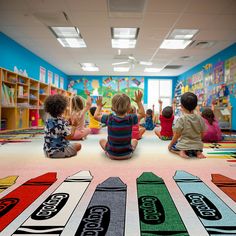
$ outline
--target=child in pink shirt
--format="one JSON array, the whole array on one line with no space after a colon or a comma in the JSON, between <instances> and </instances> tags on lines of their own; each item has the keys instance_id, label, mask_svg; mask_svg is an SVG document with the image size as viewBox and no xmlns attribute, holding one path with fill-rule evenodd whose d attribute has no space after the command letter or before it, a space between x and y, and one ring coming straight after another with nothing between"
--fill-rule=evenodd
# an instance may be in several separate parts
<instances>
[{"instance_id":1,"label":"child in pink shirt","mask_svg":"<svg viewBox=\"0 0 236 236\"><path fill-rule=\"evenodd\" d=\"M217 142L222 140L222 135L221 130L217 121L215 118L213 110L209 108L204 108L201 115L203 118L206 126L206 130L205 130L203 138L203 142Z\"/></svg>"},{"instance_id":2,"label":"child in pink shirt","mask_svg":"<svg viewBox=\"0 0 236 236\"><path fill-rule=\"evenodd\" d=\"M85 127L85 115L86 113L90 108L92 104L92 101L90 95L88 94L85 106L84 105L82 98L79 96L75 96L72 98L71 105L72 112L71 113L71 121L77 120L78 126L77 124L75 132L71 139L72 140L81 140L85 139L90 132L90 129Z\"/></svg>"}]
</instances>

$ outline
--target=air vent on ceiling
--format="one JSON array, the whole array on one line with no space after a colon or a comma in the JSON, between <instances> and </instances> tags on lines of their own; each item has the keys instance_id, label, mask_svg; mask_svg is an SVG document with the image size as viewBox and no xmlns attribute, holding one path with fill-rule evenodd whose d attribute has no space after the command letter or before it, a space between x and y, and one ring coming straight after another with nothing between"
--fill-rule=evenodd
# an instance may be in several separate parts
<instances>
[{"instance_id":1,"label":"air vent on ceiling","mask_svg":"<svg viewBox=\"0 0 236 236\"><path fill-rule=\"evenodd\" d=\"M141 17L143 13L145 6L146 0L108 0L108 4L109 16L112 17Z\"/></svg>"},{"instance_id":2,"label":"air vent on ceiling","mask_svg":"<svg viewBox=\"0 0 236 236\"><path fill-rule=\"evenodd\" d=\"M34 13L34 15L39 21L48 26L68 26L70 23L69 19L66 13L64 12L38 12Z\"/></svg>"},{"instance_id":3,"label":"air vent on ceiling","mask_svg":"<svg viewBox=\"0 0 236 236\"><path fill-rule=\"evenodd\" d=\"M184 61L187 61L193 59L193 56L181 56L180 59Z\"/></svg>"},{"instance_id":4,"label":"air vent on ceiling","mask_svg":"<svg viewBox=\"0 0 236 236\"><path fill-rule=\"evenodd\" d=\"M213 47L216 43L215 41L196 41L198 40L194 41L189 45L189 47L194 48L198 48L202 49L209 48Z\"/></svg>"},{"instance_id":5,"label":"air vent on ceiling","mask_svg":"<svg viewBox=\"0 0 236 236\"><path fill-rule=\"evenodd\" d=\"M178 69L182 67L181 65L168 65L163 68L165 69Z\"/></svg>"}]
</instances>

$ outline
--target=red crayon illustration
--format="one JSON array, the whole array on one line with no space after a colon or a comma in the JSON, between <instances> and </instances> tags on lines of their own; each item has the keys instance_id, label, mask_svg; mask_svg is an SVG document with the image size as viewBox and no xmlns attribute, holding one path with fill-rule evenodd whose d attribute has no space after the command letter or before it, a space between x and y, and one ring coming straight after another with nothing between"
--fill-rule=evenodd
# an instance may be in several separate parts
<instances>
[{"instance_id":1,"label":"red crayon illustration","mask_svg":"<svg viewBox=\"0 0 236 236\"><path fill-rule=\"evenodd\" d=\"M234 179L229 178L223 175L217 174L212 174L212 182L218 187L227 195L233 200L236 202L236 180Z\"/></svg>"},{"instance_id":2,"label":"red crayon illustration","mask_svg":"<svg viewBox=\"0 0 236 236\"><path fill-rule=\"evenodd\" d=\"M0 232L18 216L31 204L45 191L57 180L56 176L56 172L49 172L45 174L29 180L8 194L7 195L0 199Z\"/></svg>"}]
</instances>

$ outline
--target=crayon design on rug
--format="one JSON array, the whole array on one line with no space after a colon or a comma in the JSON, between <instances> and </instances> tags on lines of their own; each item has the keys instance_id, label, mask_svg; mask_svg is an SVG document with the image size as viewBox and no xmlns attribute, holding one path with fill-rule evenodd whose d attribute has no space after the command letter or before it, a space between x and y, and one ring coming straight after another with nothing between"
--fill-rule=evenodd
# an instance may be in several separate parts
<instances>
[{"instance_id":1,"label":"crayon design on rug","mask_svg":"<svg viewBox=\"0 0 236 236\"><path fill-rule=\"evenodd\" d=\"M236 160L227 160L227 162L236 162Z\"/></svg>"},{"instance_id":2,"label":"crayon design on rug","mask_svg":"<svg viewBox=\"0 0 236 236\"><path fill-rule=\"evenodd\" d=\"M62 183L32 214L15 232L13 235L23 235L27 234L34 235L40 234L47 235L60 235L64 229L76 206L77 206L90 183L93 177L91 175L89 171L81 171L66 178Z\"/></svg>"},{"instance_id":3,"label":"crayon design on rug","mask_svg":"<svg viewBox=\"0 0 236 236\"><path fill-rule=\"evenodd\" d=\"M224 158L231 159L236 158L236 149L218 149L208 152L207 153L207 157L210 158Z\"/></svg>"},{"instance_id":4,"label":"crayon design on rug","mask_svg":"<svg viewBox=\"0 0 236 236\"><path fill-rule=\"evenodd\" d=\"M213 183L219 188L227 195L233 200L236 202L236 180L234 179L229 178L223 175L217 174L211 174L212 180Z\"/></svg>"},{"instance_id":5,"label":"crayon design on rug","mask_svg":"<svg viewBox=\"0 0 236 236\"><path fill-rule=\"evenodd\" d=\"M185 236L189 235L181 218L172 199L166 186L162 178L157 176L151 172L145 172L137 178L137 189L138 201L140 224L140 236L163 235L172 235Z\"/></svg>"},{"instance_id":6,"label":"crayon design on rug","mask_svg":"<svg viewBox=\"0 0 236 236\"><path fill-rule=\"evenodd\" d=\"M175 176L173 177L175 181L189 203L195 213L196 214L207 231L209 235L236 235L236 213L223 202L209 187L196 176L194 176L184 171L176 171Z\"/></svg>"},{"instance_id":7,"label":"crayon design on rug","mask_svg":"<svg viewBox=\"0 0 236 236\"><path fill-rule=\"evenodd\" d=\"M4 191L4 190L8 188L14 184L15 184L16 180L18 177L19 176L10 176L0 179L0 193Z\"/></svg>"},{"instance_id":8,"label":"crayon design on rug","mask_svg":"<svg viewBox=\"0 0 236 236\"><path fill-rule=\"evenodd\" d=\"M204 148L220 149L228 148L232 148L236 149L236 143L204 143Z\"/></svg>"},{"instance_id":9,"label":"crayon design on rug","mask_svg":"<svg viewBox=\"0 0 236 236\"><path fill-rule=\"evenodd\" d=\"M104 236L102 235L111 236L123 236L125 232L125 220L126 204L127 186L117 177L110 177L96 187L96 189L88 206L77 230L75 236L87 235L91 235Z\"/></svg>"},{"instance_id":10,"label":"crayon design on rug","mask_svg":"<svg viewBox=\"0 0 236 236\"><path fill-rule=\"evenodd\" d=\"M29 180L2 198L0 200L0 232L18 216L31 204L45 191L57 180L55 172L49 172L45 174Z\"/></svg>"}]
</instances>

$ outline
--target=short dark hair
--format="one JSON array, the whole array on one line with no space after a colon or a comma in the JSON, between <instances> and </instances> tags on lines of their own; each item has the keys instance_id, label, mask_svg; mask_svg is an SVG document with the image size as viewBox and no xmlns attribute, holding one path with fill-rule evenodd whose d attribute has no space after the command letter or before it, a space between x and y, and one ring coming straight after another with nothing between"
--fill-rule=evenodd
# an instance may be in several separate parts
<instances>
[{"instance_id":1,"label":"short dark hair","mask_svg":"<svg viewBox=\"0 0 236 236\"><path fill-rule=\"evenodd\" d=\"M173 114L173 108L170 106L166 106L162 111L162 116L164 116L166 118L171 118Z\"/></svg>"},{"instance_id":2,"label":"short dark hair","mask_svg":"<svg viewBox=\"0 0 236 236\"><path fill-rule=\"evenodd\" d=\"M192 111L196 108L198 100L197 96L193 93L189 92L184 93L181 97L181 105L187 110L191 112Z\"/></svg>"},{"instance_id":3,"label":"short dark hair","mask_svg":"<svg viewBox=\"0 0 236 236\"><path fill-rule=\"evenodd\" d=\"M46 99L44 103L44 107L45 111L51 115L51 116L56 118L57 117L63 114L63 113L66 109L68 105L68 101L66 97L62 95L58 94L54 94L56 95L49 95Z\"/></svg>"},{"instance_id":4,"label":"short dark hair","mask_svg":"<svg viewBox=\"0 0 236 236\"><path fill-rule=\"evenodd\" d=\"M204 108L204 111L203 109L201 116L202 114L202 117L206 119L207 121L208 119L208 122L212 125L215 120L214 112L209 108Z\"/></svg>"},{"instance_id":5,"label":"short dark hair","mask_svg":"<svg viewBox=\"0 0 236 236\"><path fill-rule=\"evenodd\" d=\"M96 109L96 107L94 106L90 108L90 112L92 116L94 116Z\"/></svg>"},{"instance_id":6,"label":"short dark hair","mask_svg":"<svg viewBox=\"0 0 236 236\"><path fill-rule=\"evenodd\" d=\"M152 116L153 114L153 110L151 109L147 109L146 112L147 115Z\"/></svg>"}]
</instances>

